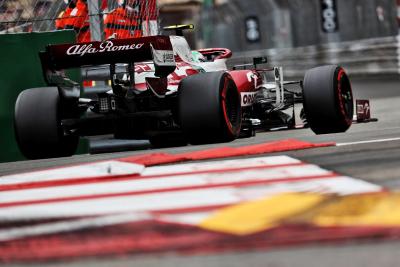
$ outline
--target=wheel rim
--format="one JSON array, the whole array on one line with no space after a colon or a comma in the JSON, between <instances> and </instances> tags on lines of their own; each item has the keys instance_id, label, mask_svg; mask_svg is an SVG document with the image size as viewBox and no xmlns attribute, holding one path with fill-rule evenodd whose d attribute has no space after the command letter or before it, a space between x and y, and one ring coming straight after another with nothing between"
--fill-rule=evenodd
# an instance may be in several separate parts
<instances>
[{"instance_id":1,"label":"wheel rim","mask_svg":"<svg viewBox=\"0 0 400 267\"><path fill-rule=\"evenodd\" d=\"M338 73L338 97L340 110L345 119L345 120L347 124L351 124L353 115L353 97L351 87L351 85L347 76L343 69L340 69Z\"/></svg>"},{"instance_id":2,"label":"wheel rim","mask_svg":"<svg viewBox=\"0 0 400 267\"><path fill-rule=\"evenodd\" d=\"M231 134L236 135L238 131L239 125L238 119L240 115L240 110L238 107L239 99L235 88L231 80L225 77L224 82L224 87L222 91L221 97L223 114L228 129Z\"/></svg>"}]
</instances>

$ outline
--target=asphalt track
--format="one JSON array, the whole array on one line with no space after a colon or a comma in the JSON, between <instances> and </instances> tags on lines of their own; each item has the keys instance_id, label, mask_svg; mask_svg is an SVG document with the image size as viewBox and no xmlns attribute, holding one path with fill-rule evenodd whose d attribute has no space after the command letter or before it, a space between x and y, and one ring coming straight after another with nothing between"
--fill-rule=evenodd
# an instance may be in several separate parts
<instances>
[{"instance_id":1,"label":"asphalt track","mask_svg":"<svg viewBox=\"0 0 400 267\"><path fill-rule=\"evenodd\" d=\"M158 150L153 150L150 152L161 152L176 153L199 150L219 146L238 146L254 144L270 141L291 138L314 142L336 142L337 146L279 153L297 158L301 160L319 165L327 169L382 185L392 189L400 189L400 113L400 77L359 78L353 81L353 88L356 99L370 99L372 116L378 118L378 122L363 124L354 124L347 133L316 136L308 129L259 133L256 137L237 140L233 143L212 145L191 146ZM341 243L319 246L307 246L292 248L279 248L266 251L258 251L212 255L181 256L175 255L155 255L143 257L127 257L116 259L96 259L63 263L40 264L36 266L186 266L301 266L399 266L400 258L400 242L378 242L365 240L346 244ZM138 154L148 153L146 146L141 143L136 151L113 153L107 153L92 155L80 155L69 158L53 159L0 164L0 174L6 174L61 165L115 158Z\"/></svg>"}]
</instances>

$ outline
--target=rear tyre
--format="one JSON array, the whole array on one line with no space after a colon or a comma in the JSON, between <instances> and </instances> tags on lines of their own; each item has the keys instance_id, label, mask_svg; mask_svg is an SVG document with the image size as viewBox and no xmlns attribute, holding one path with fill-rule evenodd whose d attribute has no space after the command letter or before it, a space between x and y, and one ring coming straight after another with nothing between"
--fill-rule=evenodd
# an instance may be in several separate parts
<instances>
[{"instance_id":1,"label":"rear tyre","mask_svg":"<svg viewBox=\"0 0 400 267\"><path fill-rule=\"evenodd\" d=\"M305 117L311 129L317 134L324 134L344 132L351 126L353 117L353 110L354 108L352 90L350 81L343 68L335 65L329 65L314 68L307 71L304 78L303 95Z\"/></svg>"},{"instance_id":2,"label":"rear tyre","mask_svg":"<svg viewBox=\"0 0 400 267\"><path fill-rule=\"evenodd\" d=\"M223 142L228 142L234 140L239 136L241 124L241 109L240 96L237 88L232 78L228 73L222 71L218 72L203 73L187 77L180 82L179 89L178 102L180 123L183 131L190 143L194 144Z\"/></svg>"},{"instance_id":3,"label":"rear tyre","mask_svg":"<svg viewBox=\"0 0 400 267\"><path fill-rule=\"evenodd\" d=\"M40 88L27 89L20 93L16 101L15 108L14 125L17 142L21 152L27 159L36 159L56 157L70 156L75 153L78 145L79 136L64 136L61 126L62 111L61 110L59 93L57 87L44 87Z\"/></svg>"}]
</instances>

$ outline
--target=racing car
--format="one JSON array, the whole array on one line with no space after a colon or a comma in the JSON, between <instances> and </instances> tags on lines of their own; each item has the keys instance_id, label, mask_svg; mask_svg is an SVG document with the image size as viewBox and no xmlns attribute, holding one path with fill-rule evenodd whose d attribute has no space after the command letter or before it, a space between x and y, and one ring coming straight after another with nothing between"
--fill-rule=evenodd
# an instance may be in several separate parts
<instances>
[{"instance_id":1,"label":"racing car","mask_svg":"<svg viewBox=\"0 0 400 267\"><path fill-rule=\"evenodd\" d=\"M352 125L354 105L351 83L343 68L333 65L316 67L307 71L303 81L284 81L282 67L261 68L267 61L264 57L254 58L251 64L238 65L228 69L226 62L233 54L227 48L215 48L192 51L181 33L191 25L171 26L165 30L174 30L177 34L151 36L127 39L110 39L100 42L75 43L48 45L39 55L47 87L26 89L19 94L15 106L15 126L16 140L23 155L30 159L70 156L75 153L80 137L111 134L120 139L148 139L154 147L161 147L222 142L229 142L241 136L252 136L258 126L267 129L281 124L294 129L294 116L283 112L292 109L297 104L303 104L302 117L314 133L321 134L344 132ZM82 98L80 84L68 78L65 70L89 66L107 66L110 91L98 93L94 98ZM287 89L294 86L299 90Z\"/></svg>"}]
</instances>

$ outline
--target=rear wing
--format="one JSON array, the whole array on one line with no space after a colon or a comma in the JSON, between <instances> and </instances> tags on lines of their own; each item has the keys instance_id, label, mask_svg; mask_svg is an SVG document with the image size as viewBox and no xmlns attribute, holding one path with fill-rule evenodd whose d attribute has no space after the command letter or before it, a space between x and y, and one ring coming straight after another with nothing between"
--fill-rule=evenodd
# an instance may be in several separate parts
<instances>
[{"instance_id":1,"label":"rear wing","mask_svg":"<svg viewBox=\"0 0 400 267\"><path fill-rule=\"evenodd\" d=\"M39 53L43 70L48 81L53 80L48 76L56 72L71 68L75 68L83 66L123 63L132 63L152 60L154 62L156 71L155 75L161 77L165 77L174 71L176 66L173 53L172 45L168 36L150 36L146 37L123 39L110 39L100 42L94 42L52 45L48 45L45 51Z\"/></svg>"}]
</instances>

